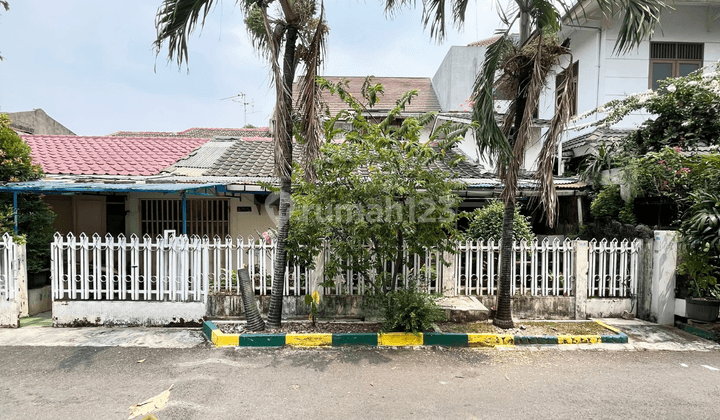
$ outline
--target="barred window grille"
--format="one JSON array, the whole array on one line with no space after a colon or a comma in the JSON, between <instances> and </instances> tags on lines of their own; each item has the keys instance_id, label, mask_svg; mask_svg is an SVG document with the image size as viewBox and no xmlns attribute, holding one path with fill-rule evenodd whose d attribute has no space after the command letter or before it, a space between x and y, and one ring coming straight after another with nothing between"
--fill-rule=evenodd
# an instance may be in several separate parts
<instances>
[{"instance_id":1,"label":"barred window grille","mask_svg":"<svg viewBox=\"0 0 720 420\"><path fill-rule=\"evenodd\" d=\"M683 77L701 68L703 64L704 54L704 44L700 43L651 42L650 47L650 77L649 84L651 88L655 90L659 88L660 82L668 78Z\"/></svg>"},{"instance_id":2,"label":"barred window grille","mask_svg":"<svg viewBox=\"0 0 720 420\"><path fill-rule=\"evenodd\" d=\"M187 235L206 235L211 238L217 236L224 237L229 234L229 199L190 199L186 201L187 220ZM141 199L140 204L140 210L142 234L147 234L153 237L163 234L165 230L174 230L178 233L182 233L183 224L182 207L182 199Z\"/></svg>"}]
</instances>

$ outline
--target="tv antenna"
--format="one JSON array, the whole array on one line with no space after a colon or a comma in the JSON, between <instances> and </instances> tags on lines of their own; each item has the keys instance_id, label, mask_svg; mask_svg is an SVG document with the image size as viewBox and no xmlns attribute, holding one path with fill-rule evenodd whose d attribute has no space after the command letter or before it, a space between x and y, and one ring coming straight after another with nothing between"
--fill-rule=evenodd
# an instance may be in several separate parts
<instances>
[{"instance_id":1,"label":"tv antenna","mask_svg":"<svg viewBox=\"0 0 720 420\"><path fill-rule=\"evenodd\" d=\"M254 98L249 103L247 100L247 95L241 92L239 94L229 97L220 100L230 100L234 102L239 103L243 106L244 110L244 127L247 126L247 122L248 106L252 107L251 108L251 114L255 113L254 108Z\"/></svg>"}]
</instances>

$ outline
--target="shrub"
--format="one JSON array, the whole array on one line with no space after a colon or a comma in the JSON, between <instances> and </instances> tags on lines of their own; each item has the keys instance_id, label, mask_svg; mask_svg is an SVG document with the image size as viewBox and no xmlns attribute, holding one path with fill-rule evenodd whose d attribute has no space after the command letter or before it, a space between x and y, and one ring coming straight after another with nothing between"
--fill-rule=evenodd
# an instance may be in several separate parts
<instances>
[{"instance_id":1,"label":"shrub","mask_svg":"<svg viewBox=\"0 0 720 420\"><path fill-rule=\"evenodd\" d=\"M467 238L472 239L479 239L490 240L488 239L500 240L502 236L502 224L505 206L501 201L494 201L479 209L475 209L472 213L464 213L463 216L471 220L466 233ZM516 207L514 216L513 229L514 237L518 240L525 239L529 241L534 238L530 223L527 218L519 213L519 208Z\"/></svg>"},{"instance_id":2,"label":"shrub","mask_svg":"<svg viewBox=\"0 0 720 420\"><path fill-rule=\"evenodd\" d=\"M19 194L18 199L18 233L26 237L27 251L27 268L29 272L36 272L48 267L50 262L50 244L52 240L53 232L52 224L56 216L38 195ZM43 177L42 169L37 165L32 165L31 149L9 126L10 121L4 113L0 118L0 182L14 182L38 179ZM14 234L14 224L12 206L13 199L11 194L0 194L0 236L4 233Z\"/></svg>"},{"instance_id":3,"label":"shrub","mask_svg":"<svg viewBox=\"0 0 720 420\"><path fill-rule=\"evenodd\" d=\"M626 206L620 195L620 186L614 184L605 186L603 188L596 198L591 202L591 214L597 219L617 219L621 210Z\"/></svg>"},{"instance_id":4,"label":"shrub","mask_svg":"<svg viewBox=\"0 0 720 420\"><path fill-rule=\"evenodd\" d=\"M445 313L435 302L432 295L417 290L413 283L406 289L400 289L389 292L382 297L383 321L383 331L393 331L417 333L429 330L434 322L445 320Z\"/></svg>"}]
</instances>

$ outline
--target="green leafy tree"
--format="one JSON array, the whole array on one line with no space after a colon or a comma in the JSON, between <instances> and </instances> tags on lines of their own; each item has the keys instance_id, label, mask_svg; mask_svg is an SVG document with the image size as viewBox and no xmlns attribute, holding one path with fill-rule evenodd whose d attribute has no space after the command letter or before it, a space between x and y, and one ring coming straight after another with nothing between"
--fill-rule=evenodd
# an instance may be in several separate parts
<instances>
[{"instance_id":1,"label":"green leafy tree","mask_svg":"<svg viewBox=\"0 0 720 420\"><path fill-rule=\"evenodd\" d=\"M492 239L498 241L502 236L502 227L504 212L504 206L502 202L498 201L494 201L481 208L476 209L471 213L466 213L462 216L469 219L470 223L465 233L468 238L476 240L480 239L484 240L488 240ZM514 239L519 240L524 240L531 241L535 236L532 231L531 225L526 216L520 215L519 208L515 207L513 226Z\"/></svg>"},{"instance_id":2,"label":"green leafy tree","mask_svg":"<svg viewBox=\"0 0 720 420\"><path fill-rule=\"evenodd\" d=\"M53 232L52 225L56 215L52 212L44 201L38 196L22 194L18 196L18 234L23 235L27 246L27 268L29 272L37 272L44 268L49 267L50 257L50 244L52 240ZM0 182L19 182L39 179L43 177L41 166L32 164L31 149L9 126L11 121L6 114L0 114ZM13 196L3 192L0 196L0 235L7 233L14 234Z\"/></svg>"},{"instance_id":3,"label":"green leafy tree","mask_svg":"<svg viewBox=\"0 0 720 420\"><path fill-rule=\"evenodd\" d=\"M286 242L289 229L293 161L292 157L294 120L299 120L300 137L304 142L305 175L310 179L314 176L310 163L319 155L320 136L322 132L319 88L315 82L315 77L323 61L327 36L329 29L325 20L322 0L239 0L238 4L245 17L246 30L258 52L269 61L276 95L276 103L274 113L275 171L280 180L280 197L274 268L274 279L267 323L275 328L281 324L283 282L287 261ZM163 0L156 17L157 38L154 45L158 54L166 41L168 46L168 60L176 60L178 66L188 62L188 37L198 25L202 26L216 0ZM298 66L304 70L300 82L297 106L293 107L293 83ZM268 15L268 9L274 2L278 5L279 14L275 16Z\"/></svg>"},{"instance_id":4,"label":"green leafy tree","mask_svg":"<svg viewBox=\"0 0 720 420\"><path fill-rule=\"evenodd\" d=\"M493 323L500 328L513 328L511 305L510 285L513 226L519 171L532 137L533 115L551 69L558 63L561 56L570 55L570 50L549 35L558 32L564 22L563 16L572 21L582 18L587 7L583 2L559 0L514 0L506 10L499 8L500 16L506 27L499 40L488 47L483 65L474 85L472 118L475 123L475 136L480 155L493 157L499 169L499 174L505 185L501 197L505 204L497 311ZM613 52L620 54L629 51L651 35L665 5L662 0L597 0L593 2L608 19L622 16ZM558 141L568 122L570 113L570 95L573 91L571 65L555 104L555 110L540 153L535 177L540 181L540 197L549 225L554 225L557 214L557 199L552 172ZM424 0L423 5L423 23L430 26L431 35L442 40L446 32L446 14L459 27L463 26L468 0ZM493 101L493 92L498 72L512 97L507 116L501 124L496 123ZM519 42L514 52L508 53L506 45L510 29L519 21L520 34ZM406 0L386 0L386 10L393 12L400 7L416 4Z\"/></svg>"},{"instance_id":5,"label":"green leafy tree","mask_svg":"<svg viewBox=\"0 0 720 420\"><path fill-rule=\"evenodd\" d=\"M429 114L416 118L405 118L400 126L391 125L395 118L418 92L412 90L403 96L385 120L377 124L370 123L363 115L364 107L346 91L342 82L335 85L322 81L332 94L337 94L356 111L344 116L352 121L352 130L344 131L335 129L336 117L327 122L326 134L329 141L339 134L344 134L344 142L328 142L322 146L322 156L313 163L317 177L316 181L299 180L293 195L295 206L292 214L289 247L291 254L305 264L311 265L313 257L321 251L325 239L331 251L324 267L327 278L331 279L350 269L375 286L374 292L382 293L397 285L404 266L410 262L404 251L423 254L428 247L441 251L451 250L457 235L455 210L460 200L454 191L462 188L452 173L435 168L437 162L450 159L447 151L460 137L455 135L445 139L432 139L432 145L420 142L420 131L434 115ZM382 91L382 85L371 86L367 80L362 89L371 108Z\"/></svg>"}]
</instances>

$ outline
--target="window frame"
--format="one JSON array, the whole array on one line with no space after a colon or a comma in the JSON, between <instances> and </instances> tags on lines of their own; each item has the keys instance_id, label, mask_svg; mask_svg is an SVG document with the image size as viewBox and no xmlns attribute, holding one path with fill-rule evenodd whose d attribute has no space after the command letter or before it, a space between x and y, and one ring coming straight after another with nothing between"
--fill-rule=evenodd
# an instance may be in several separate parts
<instances>
[{"instance_id":1,"label":"window frame","mask_svg":"<svg viewBox=\"0 0 720 420\"><path fill-rule=\"evenodd\" d=\"M702 68L704 63L704 43L680 42L661 42L649 42L649 66L648 89L654 89L653 86L654 81L653 76L653 66L655 63L662 64L672 64L672 75L668 78L676 78L680 77L679 69L681 64L693 64L698 65L698 69ZM675 58L652 58L653 54L653 44L673 44L675 48ZM697 59L677 58L678 54L678 47L681 45L696 45L700 46L700 54L701 58ZM659 83L662 80L658 80Z\"/></svg>"}]
</instances>

